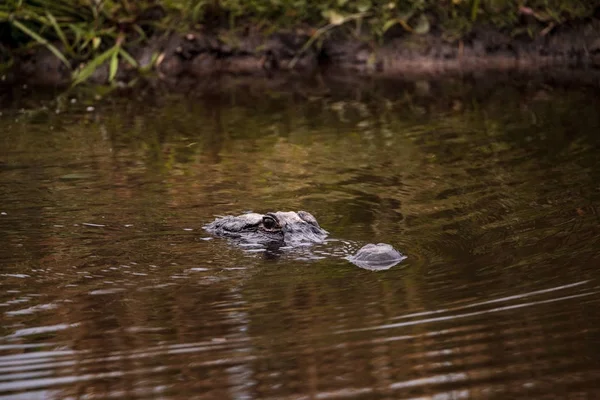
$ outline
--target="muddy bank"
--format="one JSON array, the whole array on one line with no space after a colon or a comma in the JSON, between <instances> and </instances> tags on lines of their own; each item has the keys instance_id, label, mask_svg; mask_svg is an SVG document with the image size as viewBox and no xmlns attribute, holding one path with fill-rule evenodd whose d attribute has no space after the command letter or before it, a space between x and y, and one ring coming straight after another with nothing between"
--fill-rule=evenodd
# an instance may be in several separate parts
<instances>
[{"instance_id":1,"label":"muddy bank","mask_svg":"<svg viewBox=\"0 0 600 400\"><path fill-rule=\"evenodd\" d=\"M450 43L434 33L425 35L399 34L389 37L381 46L337 33L325 37L317 44L307 46L311 37L302 31L277 33L266 35L250 31L235 35L226 31L209 33L199 32L156 35L142 47L128 49L141 67L155 71L158 79L173 82L183 79L202 79L216 74L257 75L268 76L282 72L306 75L325 69L333 69L357 74L396 75L411 75L490 70L517 70L534 71L556 67L592 71L600 67L600 19L593 18L557 28L543 36L532 38L525 36L513 37L496 29L479 28L460 40ZM5 79L34 84L54 85L69 84L71 71L46 49L40 47L21 57ZM122 64L116 78L117 82L125 83L140 75L139 71L128 65ZM92 83L108 83L109 67L106 63L98 69L91 78Z\"/></svg>"}]
</instances>

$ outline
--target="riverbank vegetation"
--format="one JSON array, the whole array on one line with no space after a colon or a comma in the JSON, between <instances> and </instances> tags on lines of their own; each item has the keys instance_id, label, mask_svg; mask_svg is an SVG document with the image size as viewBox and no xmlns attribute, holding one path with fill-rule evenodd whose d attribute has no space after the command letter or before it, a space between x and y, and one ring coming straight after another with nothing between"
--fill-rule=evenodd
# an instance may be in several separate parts
<instances>
[{"instance_id":1,"label":"riverbank vegetation","mask_svg":"<svg viewBox=\"0 0 600 400\"><path fill-rule=\"evenodd\" d=\"M447 41L455 41L468 35L479 26L493 27L515 37L524 35L532 38L549 34L570 22L592 16L600 10L600 0L408 0L402 1L374 0L139 0L8 0L0 4L0 72L11 67L15 60L35 47L43 46L55 55L73 75L73 83L83 82L102 64L109 63L109 80L113 80L122 64L138 68L137 62L130 54L129 49L142 46L154 35L173 31L204 31L252 29L266 34L283 30L300 30L308 35L307 47L332 32L343 32L351 37L381 43L388 38L401 35L435 34Z\"/></svg>"}]
</instances>

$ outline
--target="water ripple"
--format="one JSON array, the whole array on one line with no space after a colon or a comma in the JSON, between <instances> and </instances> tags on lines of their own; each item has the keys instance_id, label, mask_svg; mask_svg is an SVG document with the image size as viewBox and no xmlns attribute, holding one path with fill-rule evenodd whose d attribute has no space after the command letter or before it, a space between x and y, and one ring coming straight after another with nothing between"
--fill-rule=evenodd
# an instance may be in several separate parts
<instances>
[{"instance_id":1,"label":"water ripple","mask_svg":"<svg viewBox=\"0 0 600 400\"><path fill-rule=\"evenodd\" d=\"M518 309L527 307L558 302L591 296L600 292L596 290L589 290L588 292L542 300L527 302L468 313L456 314L440 317L420 319L410 321L360 328L336 331L337 334L345 333L397 328L401 327L467 318L472 317ZM401 319L432 315L451 312L463 309L471 308L489 304L523 298L535 295L552 292L558 290L578 286L588 281L557 287L519 295L511 296L504 298L487 301L454 308L438 310L395 317L394 319Z\"/></svg>"}]
</instances>

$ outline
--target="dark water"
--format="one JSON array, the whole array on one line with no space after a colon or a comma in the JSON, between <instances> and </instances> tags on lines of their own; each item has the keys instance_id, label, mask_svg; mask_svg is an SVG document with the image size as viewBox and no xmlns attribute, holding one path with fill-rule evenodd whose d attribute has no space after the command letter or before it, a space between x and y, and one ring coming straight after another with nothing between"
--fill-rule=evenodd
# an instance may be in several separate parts
<instances>
[{"instance_id":1,"label":"dark water","mask_svg":"<svg viewBox=\"0 0 600 400\"><path fill-rule=\"evenodd\" d=\"M30 104L24 95L2 110L0 124L0 399L130 398L265 399L396 398L441 399L492 398L600 398L600 160L600 100L594 87L567 88L533 80L450 79L443 81L337 83L333 88L319 81L307 86L241 87L206 96L155 92L114 96L93 104L76 97ZM277 257L243 251L220 239L210 240L201 227L218 215L248 211L308 210L332 236L323 257L302 257L290 252ZM342 257L366 242L388 242L409 257L388 271L371 272L352 265Z\"/></svg>"}]
</instances>

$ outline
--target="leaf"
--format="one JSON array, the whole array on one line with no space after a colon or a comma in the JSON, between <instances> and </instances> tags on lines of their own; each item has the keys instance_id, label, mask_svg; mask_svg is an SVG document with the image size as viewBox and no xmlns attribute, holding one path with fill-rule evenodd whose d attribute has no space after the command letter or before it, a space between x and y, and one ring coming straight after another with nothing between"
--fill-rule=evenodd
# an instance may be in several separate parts
<instances>
[{"instance_id":1,"label":"leaf","mask_svg":"<svg viewBox=\"0 0 600 400\"><path fill-rule=\"evenodd\" d=\"M424 14L421 14L418 20L416 25L413 29L414 32L418 34L425 34L429 32L430 28L430 24L427 18Z\"/></svg>"},{"instance_id":2,"label":"leaf","mask_svg":"<svg viewBox=\"0 0 600 400\"><path fill-rule=\"evenodd\" d=\"M382 29L382 33L384 33L393 26L400 22L396 19L392 19L390 20L389 20L384 24Z\"/></svg>"},{"instance_id":3,"label":"leaf","mask_svg":"<svg viewBox=\"0 0 600 400\"><path fill-rule=\"evenodd\" d=\"M398 13L398 19L403 21L406 22L414 15L416 11L413 9L410 10L406 12L402 12Z\"/></svg>"},{"instance_id":4,"label":"leaf","mask_svg":"<svg viewBox=\"0 0 600 400\"><path fill-rule=\"evenodd\" d=\"M148 39L146 33L138 24L134 24L133 27L133 28L139 35L142 40L142 41L146 41Z\"/></svg>"},{"instance_id":5,"label":"leaf","mask_svg":"<svg viewBox=\"0 0 600 400\"><path fill-rule=\"evenodd\" d=\"M195 22L199 20L203 15L204 11L203 9L205 5L205 2L201 1L193 8L192 13L192 21Z\"/></svg>"},{"instance_id":6,"label":"leaf","mask_svg":"<svg viewBox=\"0 0 600 400\"><path fill-rule=\"evenodd\" d=\"M321 35L338 25L331 23L314 31L311 36L294 56L286 68L293 69L298 60L300 55L304 53L315 41L320 40ZM357 20L364 17L367 14L363 13L355 13L342 18L341 24L353 20ZM323 16L326 18L327 12L322 12Z\"/></svg>"},{"instance_id":7,"label":"leaf","mask_svg":"<svg viewBox=\"0 0 600 400\"><path fill-rule=\"evenodd\" d=\"M74 45L75 46L78 44L83 36L83 32L81 28L74 24L70 24L68 25L72 32L75 34Z\"/></svg>"},{"instance_id":8,"label":"leaf","mask_svg":"<svg viewBox=\"0 0 600 400\"><path fill-rule=\"evenodd\" d=\"M322 12L321 13L321 14L324 18L328 20L330 25L340 25L347 21L345 16L334 10L326 10Z\"/></svg>"},{"instance_id":9,"label":"leaf","mask_svg":"<svg viewBox=\"0 0 600 400\"><path fill-rule=\"evenodd\" d=\"M358 0L356 7L357 11L363 13L363 12L367 12L371 7L372 5L370 0Z\"/></svg>"},{"instance_id":10,"label":"leaf","mask_svg":"<svg viewBox=\"0 0 600 400\"><path fill-rule=\"evenodd\" d=\"M102 40L101 37L100 37L97 36L92 39L92 46L94 50L98 49L98 48L100 45Z\"/></svg>"},{"instance_id":11,"label":"leaf","mask_svg":"<svg viewBox=\"0 0 600 400\"><path fill-rule=\"evenodd\" d=\"M71 67L69 62L63 54L56 47L40 36L36 33L32 31L20 22L17 20L13 20L12 23L13 25L42 45L43 45L50 51L70 69Z\"/></svg>"},{"instance_id":12,"label":"leaf","mask_svg":"<svg viewBox=\"0 0 600 400\"><path fill-rule=\"evenodd\" d=\"M108 81L111 82L113 81L116 75L118 68L118 52L113 52L110 62L109 69L109 74Z\"/></svg>"},{"instance_id":13,"label":"leaf","mask_svg":"<svg viewBox=\"0 0 600 400\"><path fill-rule=\"evenodd\" d=\"M413 32L413 27L412 29L405 20L400 19L398 22L403 28L404 29L408 32Z\"/></svg>"},{"instance_id":14,"label":"leaf","mask_svg":"<svg viewBox=\"0 0 600 400\"><path fill-rule=\"evenodd\" d=\"M137 68L138 66L138 62L127 52L122 48L119 49L119 54L132 66Z\"/></svg>"},{"instance_id":15,"label":"leaf","mask_svg":"<svg viewBox=\"0 0 600 400\"><path fill-rule=\"evenodd\" d=\"M62 29L57 22L55 18L51 13L47 12L46 11L46 16L48 20L53 27L57 35L65 47L66 48L70 51L71 51L71 47Z\"/></svg>"},{"instance_id":16,"label":"leaf","mask_svg":"<svg viewBox=\"0 0 600 400\"><path fill-rule=\"evenodd\" d=\"M343 24L346 20L346 18L341 14L334 10L328 10L324 13L324 17L328 19L330 24L333 25L339 25Z\"/></svg>"},{"instance_id":17,"label":"leaf","mask_svg":"<svg viewBox=\"0 0 600 400\"><path fill-rule=\"evenodd\" d=\"M150 61L145 65L140 66L140 70L142 73L146 73L150 71L157 65L158 65L159 61L158 62L160 55L158 52L153 52Z\"/></svg>"},{"instance_id":18,"label":"leaf","mask_svg":"<svg viewBox=\"0 0 600 400\"><path fill-rule=\"evenodd\" d=\"M479 12L479 0L474 0L473 3L471 11L471 19L473 22L476 21L478 12Z\"/></svg>"},{"instance_id":19,"label":"leaf","mask_svg":"<svg viewBox=\"0 0 600 400\"><path fill-rule=\"evenodd\" d=\"M539 21L544 22L549 22L554 20L558 21L560 19L554 17L547 12L542 11L538 11L534 13L534 17Z\"/></svg>"},{"instance_id":20,"label":"leaf","mask_svg":"<svg viewBox=\"0 0 600 400\"><path fill-rule=\"evenodd\" d=\"M111 48L90 61L87 65L76 73L74 81L72 85L73 87L87 80L96 70L99 67L111 57L112 57L114 53L117 53L120 47L119 45L116 45Z\"/></svg>"}]
</instances>

